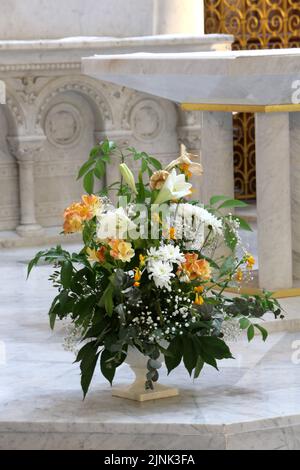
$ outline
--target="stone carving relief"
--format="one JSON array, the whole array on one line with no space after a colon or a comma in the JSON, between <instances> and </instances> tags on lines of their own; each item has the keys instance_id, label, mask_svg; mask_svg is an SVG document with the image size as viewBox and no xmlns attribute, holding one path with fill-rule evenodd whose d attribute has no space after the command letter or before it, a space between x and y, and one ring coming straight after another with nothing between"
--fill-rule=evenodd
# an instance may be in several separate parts
<instances>
[{"instance_id":1,"label":"stone carving relief","mask_svg":"<svg viewBox=\"0 0 300 470\"><path fill-rule=\"evenodd\" d=\"M140 101L134 105L131 111L129 119L130 126L132 130L134 135L138 140L145 141L151 141L158 137L163 130L164 124L165 119L164 112L160 104L153 100L149 99L147 99Z\"/></svg>"},{"instance_id":2,"label":"stone carving relief","mask_svg":"<svg viewBox=\"0 0 300 470\"><path fill-rule=\"evenodd\" d=\"M67 103L61 103L52 107L47 114L45 120L45 132L49 141L57 147L69 147L76 146L81 137L83 126L82 118L80 113L76 107Z\"/></svg>"},{"instance_id":3,"label":"stone carving relief","mask_svg":"<svg viewBox=\"0 0 300 470\"><path fill-rule=\"evenodd\" d=\"M41 125L45 111L53 99L57 96L67 92L74 92L82 95L90 99L100 114L106 126L111 127L113 123L113 117L111 109L104 96L98 90L96 86L91 85L90 80L82 80L78 79L78 81L70 77L64 77L64 79L55 80L46 87L46 89L41 92L41 96L39 98L39 103L36 120L36 126L38 127Z\"/></svg>"}]
</instances>

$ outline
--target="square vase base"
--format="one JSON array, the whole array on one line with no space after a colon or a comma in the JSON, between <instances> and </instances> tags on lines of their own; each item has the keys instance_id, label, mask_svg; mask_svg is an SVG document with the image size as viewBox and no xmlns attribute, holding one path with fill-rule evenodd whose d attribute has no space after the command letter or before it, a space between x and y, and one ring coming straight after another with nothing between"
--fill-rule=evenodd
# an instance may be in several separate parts
<instances>
[{"instance_id":1,"label":"square vase base","mask_svg":"<svg viewBox=\"0 0 300 470\"><path fill-rule=\"evenodd\" d=\"M141 402L177 396L179 395L178 389L166 386L159 384L154 384L154 390L148 389L150 390L145 390L144 385L136 386L131 386L120 388L116 388L112 389L112 396L133 400Z\"/></svg>"}]
</instances>

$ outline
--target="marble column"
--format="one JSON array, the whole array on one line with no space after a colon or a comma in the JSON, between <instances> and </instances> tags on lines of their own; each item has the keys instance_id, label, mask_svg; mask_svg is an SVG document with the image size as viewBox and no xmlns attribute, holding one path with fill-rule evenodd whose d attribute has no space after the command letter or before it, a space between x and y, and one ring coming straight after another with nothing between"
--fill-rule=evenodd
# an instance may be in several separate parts
<instances>
[{"instance_id":1,"label":"marble column","mask_svg":"<svg viewBox=\"0 0 300 470\"><path fill-rule=\"evenodd\" d=\"M198 157L195 161L201 163L201 129L202 113L198 111L183 111L179 110L179 124L177 128L178 140L180 144L184 144L188 152ZM192 177L191 181L193 185L193 199L201 200L201 188L203 177L195 176L197 177Z\"/></svg>"},{"instance_id":2,"label":"marble column","mask_svg":"<svg viewBox=\"0 0 300 470\"><path fill-rule=\"evenodd\" d=\"M234 197L234 180L233 157L233 138L232 117L232 113L216 112L203 112L202 122L201 139L201 158L204 171L201 186L201 195L204 203L208 203L211 196L216 195L225 195L229 197Z\"/></svg>"},{"instance_id":3,"label":"marble column","mask_svg":"<svg viewBox=\"0 0 300 470\"><path fill-rule=\"evenodd\" d=\"M4 104L6 103L5 88L5 84L4 82L0 80L0 104Z\"/></svg>"},{"instance_id":4,"label":"marble column","mask_svg":"<svg viewBox=\"0 0 300 470\"><path fill-rule=\"evenodd\" d=\"M259 113L255 115L256 149L257 197L258 245L259 277L259 286L271 290L281 288L291 288L293 284L292 267L291 205L290 176L289 113L277 113L263 114Z\"/></svg>"},{"instance_id":5,"label":"marble column","mask_svg":"<svg viewBox=\"0 0 300 470\"><path fill-rule=\"evenodd\" d=\"M292 237L293 259L293 274L296 279L300 279L300 112L294 112L290 114L290 144L291 166L291 202L292 224Z\"/></svg>"},{"instance_id":6,"label":"marble column","mask_svg":"<svg viewBox=\"0 0 300 470\"><path fill-rule=\"evenodd\" d=\"M204 0L154 0L153 25L153 34L172 34L176 33L195 34L204 34Z\"/></svg>"},{"instance_id":7,"label":"marble column","mask_svg":"<svg viewBox=\"0 0 300 470\"><path fill-rule=\"evenodd\" d=\"M43 228L36 222L35 207L35 192L34 169L35 162L43 147L46 136L19 136L17 137L9 137L8 142L10 149L17 159L19 167L19 180L20 214L20 223L16 230L19 235L25 237L29 237L42 234Z\"/></svg>"}]
</instances>

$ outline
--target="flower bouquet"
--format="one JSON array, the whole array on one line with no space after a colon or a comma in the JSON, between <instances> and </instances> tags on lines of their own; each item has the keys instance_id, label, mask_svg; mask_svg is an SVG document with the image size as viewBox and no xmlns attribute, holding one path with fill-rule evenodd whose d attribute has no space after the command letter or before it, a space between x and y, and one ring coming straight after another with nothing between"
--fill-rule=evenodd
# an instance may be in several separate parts
<instances>
[{"instance_id":1,"label":"flower bouquet","mask_svg":"<svg viewBox=\"0 0 300 470\"><path fill-rule=\"evenodd\" d=\"M88 160L79 171L86 193L80 202L75 202L64 211L64 234L82 232L83 246L79 253L70 253L59 246L38 253L29 264L28 273L42 259L54 264L54 271L50 278L58 292L51 305L49 315L52 330L57 320L68 319L71 330L69 340L76 343L81 372L81 384L84 397L87 393L98 361L103 375L112 385L116 370L125 360L144 374L138 385L148 395L155 393L162 359L169 373L182 362L190 375L198 377L205 363L217 368L217 360L233 358L225 339L229 332L246 330L249 341L254 337L256 328L266 340L267 332L257 320L270 310L276 317L281 316L281 307L268 291L259 296L227 295L226 288L240 285L243 280L250 279L255 260L241 245L239 230L252 230L243 219L227 212L234 207L245 203L220 195L212 197L208 207L193 199L191 176L202 176L202 166L193 160L193 156L185 152L164 168L158 160L133 148L122 150L107 139L93 149ZM97 180L102 180L113 155L120 158L120 180L101 191L94 190ZM139 355L138 364L133 364L134 351Z\"/></svg>"}]
</instances>

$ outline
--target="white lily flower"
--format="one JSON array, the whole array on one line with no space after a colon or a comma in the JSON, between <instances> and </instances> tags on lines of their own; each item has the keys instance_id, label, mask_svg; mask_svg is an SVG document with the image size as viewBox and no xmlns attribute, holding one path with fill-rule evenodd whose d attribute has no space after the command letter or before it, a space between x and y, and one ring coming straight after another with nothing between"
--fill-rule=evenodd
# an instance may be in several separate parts
<instances>
[{"instance_id":1,"label":"white lily flower","mask_svg":"<svg viewBox=\"0 0 300 470\"><path fill-rule=\"evenodd\" d=\"M165 182L156 199L154 203L157 204L161 204L168 201L172 199L179 199L184 197L190 194L192 186L193 185L187 182L186 183L184 174L177 175L175 169L173 169Z\"/></svg>"},{"instance_id":2,"label":"white lily flower","mask_svg":"<svg viewBox=\"0 0 300 470\"><path fill-rule=\"evenodd\" d=\"M175 167L177 166L184 165L188 165L188 170L194 175L201 176L203 173L203 168L201 164L197 162L193 162L190 158L199 158L198 156L187 152L185 148L179 157L171 162L166 166L165 171L169 171Z\"/></svg>"},{"instance_id":3,"label":"white lily flower","mask_svg":"<svg viewBox=\"0 0 300 470\"><path fill-rule=\"evenodd\" d=\"M113 210L109 211L102 215L97 219L97 236L98 240L115 239L126 239L130 234L130 232L136 229L136 224L130 220L125 211L121 206L120 208Z\"/></svg>"}]
</instances>

